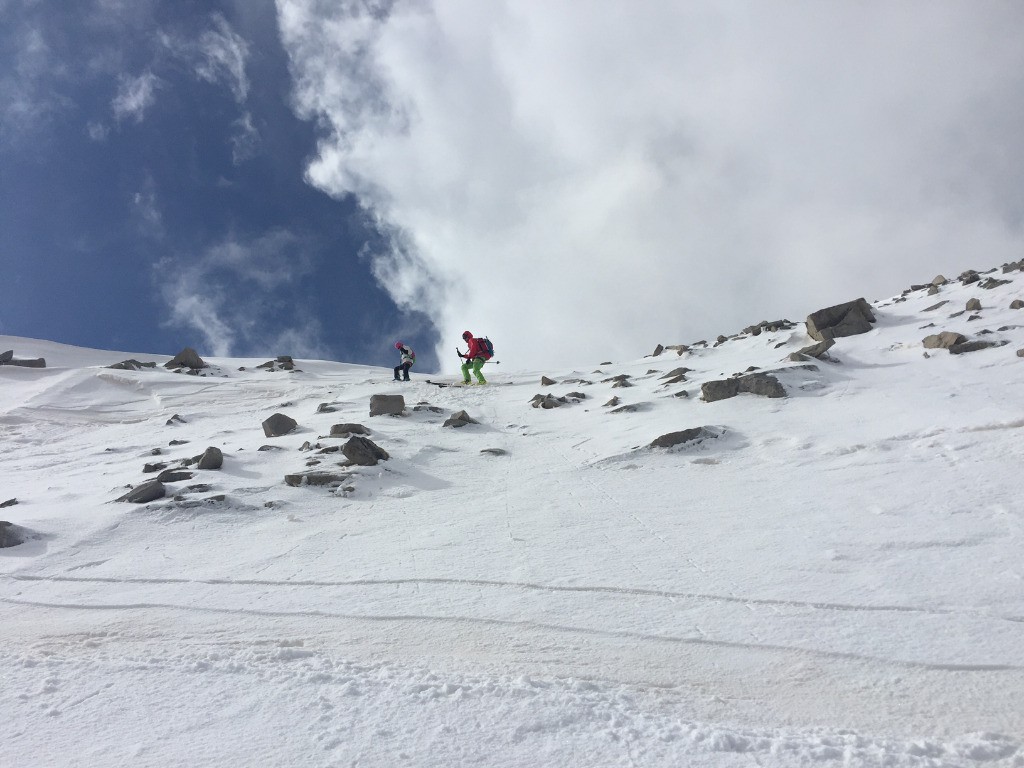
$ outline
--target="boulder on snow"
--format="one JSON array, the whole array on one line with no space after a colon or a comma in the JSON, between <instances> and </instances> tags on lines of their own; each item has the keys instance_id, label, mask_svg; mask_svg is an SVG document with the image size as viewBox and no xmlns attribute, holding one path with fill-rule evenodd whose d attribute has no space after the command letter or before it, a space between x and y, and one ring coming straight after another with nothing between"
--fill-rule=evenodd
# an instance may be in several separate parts
<instances>
[{"instance_id":1,"label":"boulder on snow","mask_svg":"<svg viewBox=\"0 0 1024 768\"><path fill-rule=\"evenodd\" d=\"M353 436L342 446L341 451L350 462L362 466L374 466L380 461L384 461L390 458L389 454L384 450L367 438L358 436Z\"/></svg>"},{"instance_id":2,"label":"boulder on snow","mask_svg":"<svg viewBox=\"0 0 1024 768\"><path fill-rule=\"evenodd\" d=\"M162 498L166 495L166 489L163 483L158 480L155 480L140 484L127 493L115 500L117 501L140 504L150 502Z\"/></svg>"},{"instance_id":3,"label":"boulder on snow","mask_svg":"<svg viewBox=\"0 0 1024 768\"><path fill-rule=\"evenodd\" d=\"M656 438L649 444L648 448L672 448L679 445L688 444L696 444L710 438L716 438L720 435L706 427L697 427L675 432L667 433Z\"/></svg>"},{"instance_id":4,"label":"boulder on snow","mask_svg":"<svg viewBox=\"0 0 1024 768\"><path fill-rule=\"evenodd\" d=\"M479 422L469 416L465 409L452 414L442 425L444 427L460 428L470 424L478 424Z\"/></svg>"},{"instance_id":5,"label":"boulder on snow","mask_svg":"<svg viewBox=\"0 0 1024 768\"><path fill-rule=\"evenodd\" d=\"M982 310L982 305L979 299L975 298L971 298L966 304L966 311L978 311Z\"/></svg>"},{"instance_id":6,"label":"boulder on snow","mask_svg":"<svg viewBox=\"0 0 1024 768\"><path fill-rule=\"evenodd\" d=\"M197 469L202 470L217 470L222 468L223 462L223 452L218 448L210 445L199 458L197 465Z\"/></svg>"},{"instance_id":7,"label":"boulder on snow","mask_svg":"<svg viewBox=\"0 0 1024 768\"><path fill-rule=\"evenodd\" d=\"M976 340L972 341L965 341L949 347L950 354L962 354L989 348L1002 346L1008 343L1007 341L991 341Z\"/></svg>"},{"instance_id":8,"label":"boulder on snow","mask_svg":"<svg viewBox=\"0 0 1024 768\"><path fill-rule=\"evenodd\" d=\"M797 351L797 355L817 358L819 359L826 356L828 351L836 342L830 338L803 348Z\"/></svg>"},{"instance_id":9,"label":"boulder on snow","mask_svg":"<svg viewBox=\"0 0 1024 768\"><path fill-rule=\"evenodd\" d=\"M39 368L46 368L46 363L44 358L26 359L17 359L13 358L13 351L3 353L0 357L0 365L8 365L20 367Z\"/></svg>"},{"instance_id":10,"label":"boulder on snow","mask_svg":"<svg viewBox=\"0 0 1024 768\"><path fill-rule=\"evenodd\" d=\"M1012 309L1020 309L1024 308L1024 300L1019 299L1015 299L1010 303L1009 308Z\"/></svg>"},{"instance_id":11,"label":"boulder on snow","mask_svg":"<svg viewBox=\"0 0 1024 768\"><path fill-rule=\"evenodd\" d=\"M133 359L128 359L108 366L107 367L111 369L135 371L133 370L141 370L144 368L156 368L156 362L143 362Z\"/></svg>"},{"instance_id":12,"label":"boulder on snow","mask_svg":"<svg viewBox=\"0 0 1024 768\"><path fill-rule=\"evenodd\" d=\"M769 373L758 372L723 380L714 380L702 383L702 399L706 402L713 402L730 398L742 393L747 393L772 398L786 397L786 390L776 377Z\"/></svg>"},{"instance_id":13,"label":"boulder on snow","mask_svg":"<svg viewBox=\"0 0 1024 768\"><path fill-rule=\"evenodd\" d=\"M816 341L821 341L865 333L871 330L871 325L876 319L870 306L864 298L859 299L819 310L810 314L806 320L807 333Z\"/></svg>"},{"instance_id":14,"label":"boulder on snow","mask_svg":"<svg viewBox=\"0 0 1024 768\"><path fill-rule=\"evenodd\" d=\"M298 426L295 420L283 413L276 413L261 423L266 437L275 437L282 436L289 433Z\"/></svg>"},{"instance_id":15,"label":"boulder on snow","mask_svg":"<svg viewBox=\"0 0 1024 768\"><path fill-rule=\"evenodd\" d=\"M922 342L924 347L930 349L948 349L967 340L966 337L958 333L949 331L945 331L938 334L933 334L924 338Z\"/></svg>"},{"instance_id":16,"label":"boulder on snow","mask_svg":"<svg viewBox=\"0 0 1024 768\"><path fill-rule=\"evenodd\" d=\"M7 548L17 546L23 543L26 539L26 530L8 521L4 521L0 520L0 548Z\"/></svg>"},{"instance_id":17,"label":"boulder on snow","mask_svg":"<svg viewBox=\"0 0 1024 768\"><path fill-rule=\"evenodd\" d=\"M370 397L370 407L369 416L375 416L384 415L401 416L405 408L405 401L402 395L375 394Z\"/></svg>"},{"instance_id":18,"label":"boulder on snow","mask_svg":"<svg viewBox=\"0 0 1024 768\"><path fill-rule=\"evenodd\" d=\"M367 435L371 432L364 426L356 423L344 423L331 425L329 437L348 437L354 435Z\"/></svg>"},{"instance_id":19,"label":"boulder on snow","mask_svg":"<svg viewBox=\"0 0 1024 768\"><path fill-rule=\"evenodd\" d=\"M308 471L310 472L295 473L286 475L284 479L286 484L293 487L310 486L332 486L336 487L350 478L352 476L347 473L320 471Z\"/></svg>"},{"instance_id":20,"label":"boulder on snow","mask_svg":"<svg viewBox=\"0 0 1024 768\"><path fill-rule=\"evenodd\" d=\"M19 504L17 498L11 498L0 503L0 508L4 508L13 506Z\"/></svg>"},{"instance_id":21,"label":"boulder on snow","mask_svg":"<svg viewBox=\"0 0 1024 768\"><path fill-rule=\"evenodd\" d=\"M167 368L188 368L194 370L205 368L207 365L193 348L186 347L173 358L163 365Z\"/></svg>"},{"instance_id":22,"label":"boulder on snow","mask_svg":"<svg viewBox=\"0 0 1024 768\"><path fill-rule=\"evenodd\" d=\"M533 397L530 402L533 408L551 409L556 408L568 403L568 399L564 397L557 397L549 393L547 394L538 394Z\"/></svg>"},{"instance_id":23,"label":"boulder on snow","mask_svg":"<svg viewBox=\"0 0 1024 768\"><path fill-rule=\"evenodd\" d=\"M542 376L541 381L541 386L552 386L558 382L546 376Z\"/></svg>"}]
</instances>

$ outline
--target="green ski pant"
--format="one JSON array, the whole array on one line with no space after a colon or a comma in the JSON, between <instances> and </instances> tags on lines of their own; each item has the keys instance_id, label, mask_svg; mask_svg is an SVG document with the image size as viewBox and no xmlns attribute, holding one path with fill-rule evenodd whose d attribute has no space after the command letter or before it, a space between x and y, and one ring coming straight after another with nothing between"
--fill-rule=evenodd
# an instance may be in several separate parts
<instances>
[{"instance_id":1,"label":"green ski pant","mask_svg":"<svg viewBox=\"0 0 1024 768\"><path fill-rule=\"evenodd\" d=\"M472 369L478 383L486 383L486 379L483 375L481 370L486 361L483 357L478 357L471 360L466 360L461 367L463 378L466 383L470 383L470 370Z\"/></svg>"}]
</instances>

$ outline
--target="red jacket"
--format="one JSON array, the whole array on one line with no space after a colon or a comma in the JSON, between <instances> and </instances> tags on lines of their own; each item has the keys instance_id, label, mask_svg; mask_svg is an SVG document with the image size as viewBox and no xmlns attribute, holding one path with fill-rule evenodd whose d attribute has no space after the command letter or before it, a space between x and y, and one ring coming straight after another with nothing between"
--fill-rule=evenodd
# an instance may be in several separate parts
<instances>
[{"instance_id":1,"label":"red jacket","mask_svg":"<svg viewBox=\"0 0 1024 768\"><path fill-rule=\"evenodd\" d=\"M469 349L465 359L472 359L478 357L487 358L487 352L481 340L475 337L471 337L468 342Z\"/></svg>"}]
</instances>

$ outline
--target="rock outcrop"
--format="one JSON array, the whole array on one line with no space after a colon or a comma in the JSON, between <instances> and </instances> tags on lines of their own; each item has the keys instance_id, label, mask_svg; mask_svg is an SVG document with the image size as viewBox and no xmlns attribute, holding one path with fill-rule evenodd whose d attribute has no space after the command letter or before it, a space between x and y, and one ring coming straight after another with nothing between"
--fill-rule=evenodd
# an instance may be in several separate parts
<instances>
[{"instance_id":1,"label":"rock outcrop","mask_svg":"<svg viewBox=\"0 0 1024 768\"><path fill-rule=\"evenodd\" d=\"M807 316L806 324L808 335L818 342L869 332L876 319L870 306L864 298L859 299L819 310Z\"/></svg>"}]
</instances>

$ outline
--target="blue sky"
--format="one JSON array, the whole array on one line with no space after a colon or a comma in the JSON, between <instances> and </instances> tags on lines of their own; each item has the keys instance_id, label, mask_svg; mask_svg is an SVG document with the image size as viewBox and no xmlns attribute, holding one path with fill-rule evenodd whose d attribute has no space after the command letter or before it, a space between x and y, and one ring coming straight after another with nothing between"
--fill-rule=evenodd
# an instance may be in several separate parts
<instances>
[{"instance_id":1,"label":"blue sky","mask_svg":"<svg viewBox=\"0 0 1024 768\"><path fill-rule=\"evenodd\" d=\"M171 354L188 344L205 354L257 356L283 353L393 366L395 338L416 346L420 371L457 364L453 349L466 329L493 339L503 363L522 369L639 357L661 344L689 343L781 316L796 320L828 303L890 295L942 273L994 266L1024 256L1024 6L1014 2L853 0L770 3L754 0L629 4L592 0L583 15L576 0L80 0L0 0L0 333L130 351Z\"/></svg>"},{"instance_id":2,"label":"blue sky","mask_svg":"<svg viewBox=\"0 0 1024 768\"><path fill-rule=\"evenodd\" d=\"M373 277L365 251L379 243L375 228L352 195L332 197L304 182L305 163L316 145L316 124L297 118L290 106L291 81L272 2L6 2L2 7L3 128L0 132L0 253L5 297L0 307L0 332L94 347L172 354L187 344L211 354L319 356L368 363L392 363L396 337L418 346L423 367L431 366L435 333L426 317L399 309Z\"/></svg>"}]
</instances>

